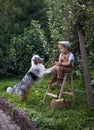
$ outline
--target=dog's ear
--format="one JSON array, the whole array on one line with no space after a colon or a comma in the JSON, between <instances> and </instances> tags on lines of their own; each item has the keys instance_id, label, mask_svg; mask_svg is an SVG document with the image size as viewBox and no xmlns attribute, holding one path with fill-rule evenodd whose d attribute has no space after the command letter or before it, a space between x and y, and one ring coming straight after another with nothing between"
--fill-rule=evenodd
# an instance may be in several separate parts
<instances>
[{"instance_id":1,"label":"dog's ear","mask_svg":"<svg viewBox=\"0 0 94 130\"><path fill-rule=\"evenodd\" d=\"M34 66L34 62L32 57L31 60L31 66Z\"/></svg>"},{"instance_id":2,"label":"dog's ear","mask_svg":"<svg viewBox=\"0 0 94 130\"><path fill-rule=\"evenodd\" d=\"M33 59L35 56L35 54L33 54L31 60L31 66L34 66L34 62Z\"/></svg>"},{"instance_id":3,"label":"dog's ear","mask_svg":"<svg viewBox=\"0 0 94 130\"><path fill-rule=\"evenodd\" d=\"M31 66L34 66L35 64L35 59L36 55L34 55L31 59Z\"/></svg>"}]
</instances>

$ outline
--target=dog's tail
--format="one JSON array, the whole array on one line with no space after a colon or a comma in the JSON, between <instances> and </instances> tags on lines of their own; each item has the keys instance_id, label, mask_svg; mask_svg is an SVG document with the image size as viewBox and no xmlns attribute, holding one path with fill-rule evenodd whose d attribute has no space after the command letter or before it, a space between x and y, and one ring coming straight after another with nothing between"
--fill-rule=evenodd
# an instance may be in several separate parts
<instances>
[{"instance_id":1,"label":"dog's tail","mask_svg":"<svg viewBox=\"0 0 94 130\"><path fill-rule=\"evenodd\" d=\"M13 94L14 91L12 87L8 87L6 91L6 93Z\"/></svg>"}]
</instances>

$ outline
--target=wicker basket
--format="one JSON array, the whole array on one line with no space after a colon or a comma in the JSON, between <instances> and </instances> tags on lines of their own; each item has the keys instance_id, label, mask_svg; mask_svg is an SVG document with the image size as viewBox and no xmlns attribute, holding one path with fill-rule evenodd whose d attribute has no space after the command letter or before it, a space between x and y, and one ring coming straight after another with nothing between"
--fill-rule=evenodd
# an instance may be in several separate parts
<instances>
[{"instance_id":1,"label":"wicker basket","mask_svg":"<svg viewBox=\"0 0 94 130\"><path fill-rule=\"evenodd\" d=\"M52 99L51 102L51 108L56 109L68 108L71 107L71 101L70 100L60 99Z\"/></svg>"}]
</instances>

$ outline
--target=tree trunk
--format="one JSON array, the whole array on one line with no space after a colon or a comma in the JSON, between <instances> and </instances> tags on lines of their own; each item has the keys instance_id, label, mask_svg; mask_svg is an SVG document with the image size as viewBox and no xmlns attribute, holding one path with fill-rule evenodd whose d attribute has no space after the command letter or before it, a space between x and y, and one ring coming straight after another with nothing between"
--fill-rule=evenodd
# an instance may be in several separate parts
<instances>
[{"instance_id":1,"label":"tree trunk","mask_svg":"<svg viewBox=\"0 0 94 130\"><path fill-rule=\"evenodd\" d=\"M88 69L88 64L86 52L84 45L84 38L83 34L81 30L78 31L78 36L79 40L80 48L81 53L82 63L84 75L85 84L86 88L87 96L88 105L92 107L94 106L94 101L92 91L91 83Z\"/></svg>"}]
</instances>

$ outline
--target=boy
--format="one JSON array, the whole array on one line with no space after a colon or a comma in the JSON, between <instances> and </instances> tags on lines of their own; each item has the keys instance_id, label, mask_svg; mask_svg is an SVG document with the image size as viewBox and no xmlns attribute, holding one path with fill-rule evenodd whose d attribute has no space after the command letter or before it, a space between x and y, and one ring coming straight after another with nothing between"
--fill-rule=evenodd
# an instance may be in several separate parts
<instances>
[{"instance_id":1,"label":"boy","mask_svg":"<svg viewBox=\"0 0 94 130\"><path fill-rule=\"evenodd\" d=\"M60 53L59 57L59 61L54 63L56 64L55 65L53 70L52 71L52 78L50 82L49 83L57 86L61 86L63 80L62 77L63 79L63 74L66 73L71 73L72 71L72 69L74 65L74 57L73 53L70 52L70 46L71 48L70 42L66 41L59 41L58 43L58 47L61 53Z\"/></svg>"}]
</instances>

